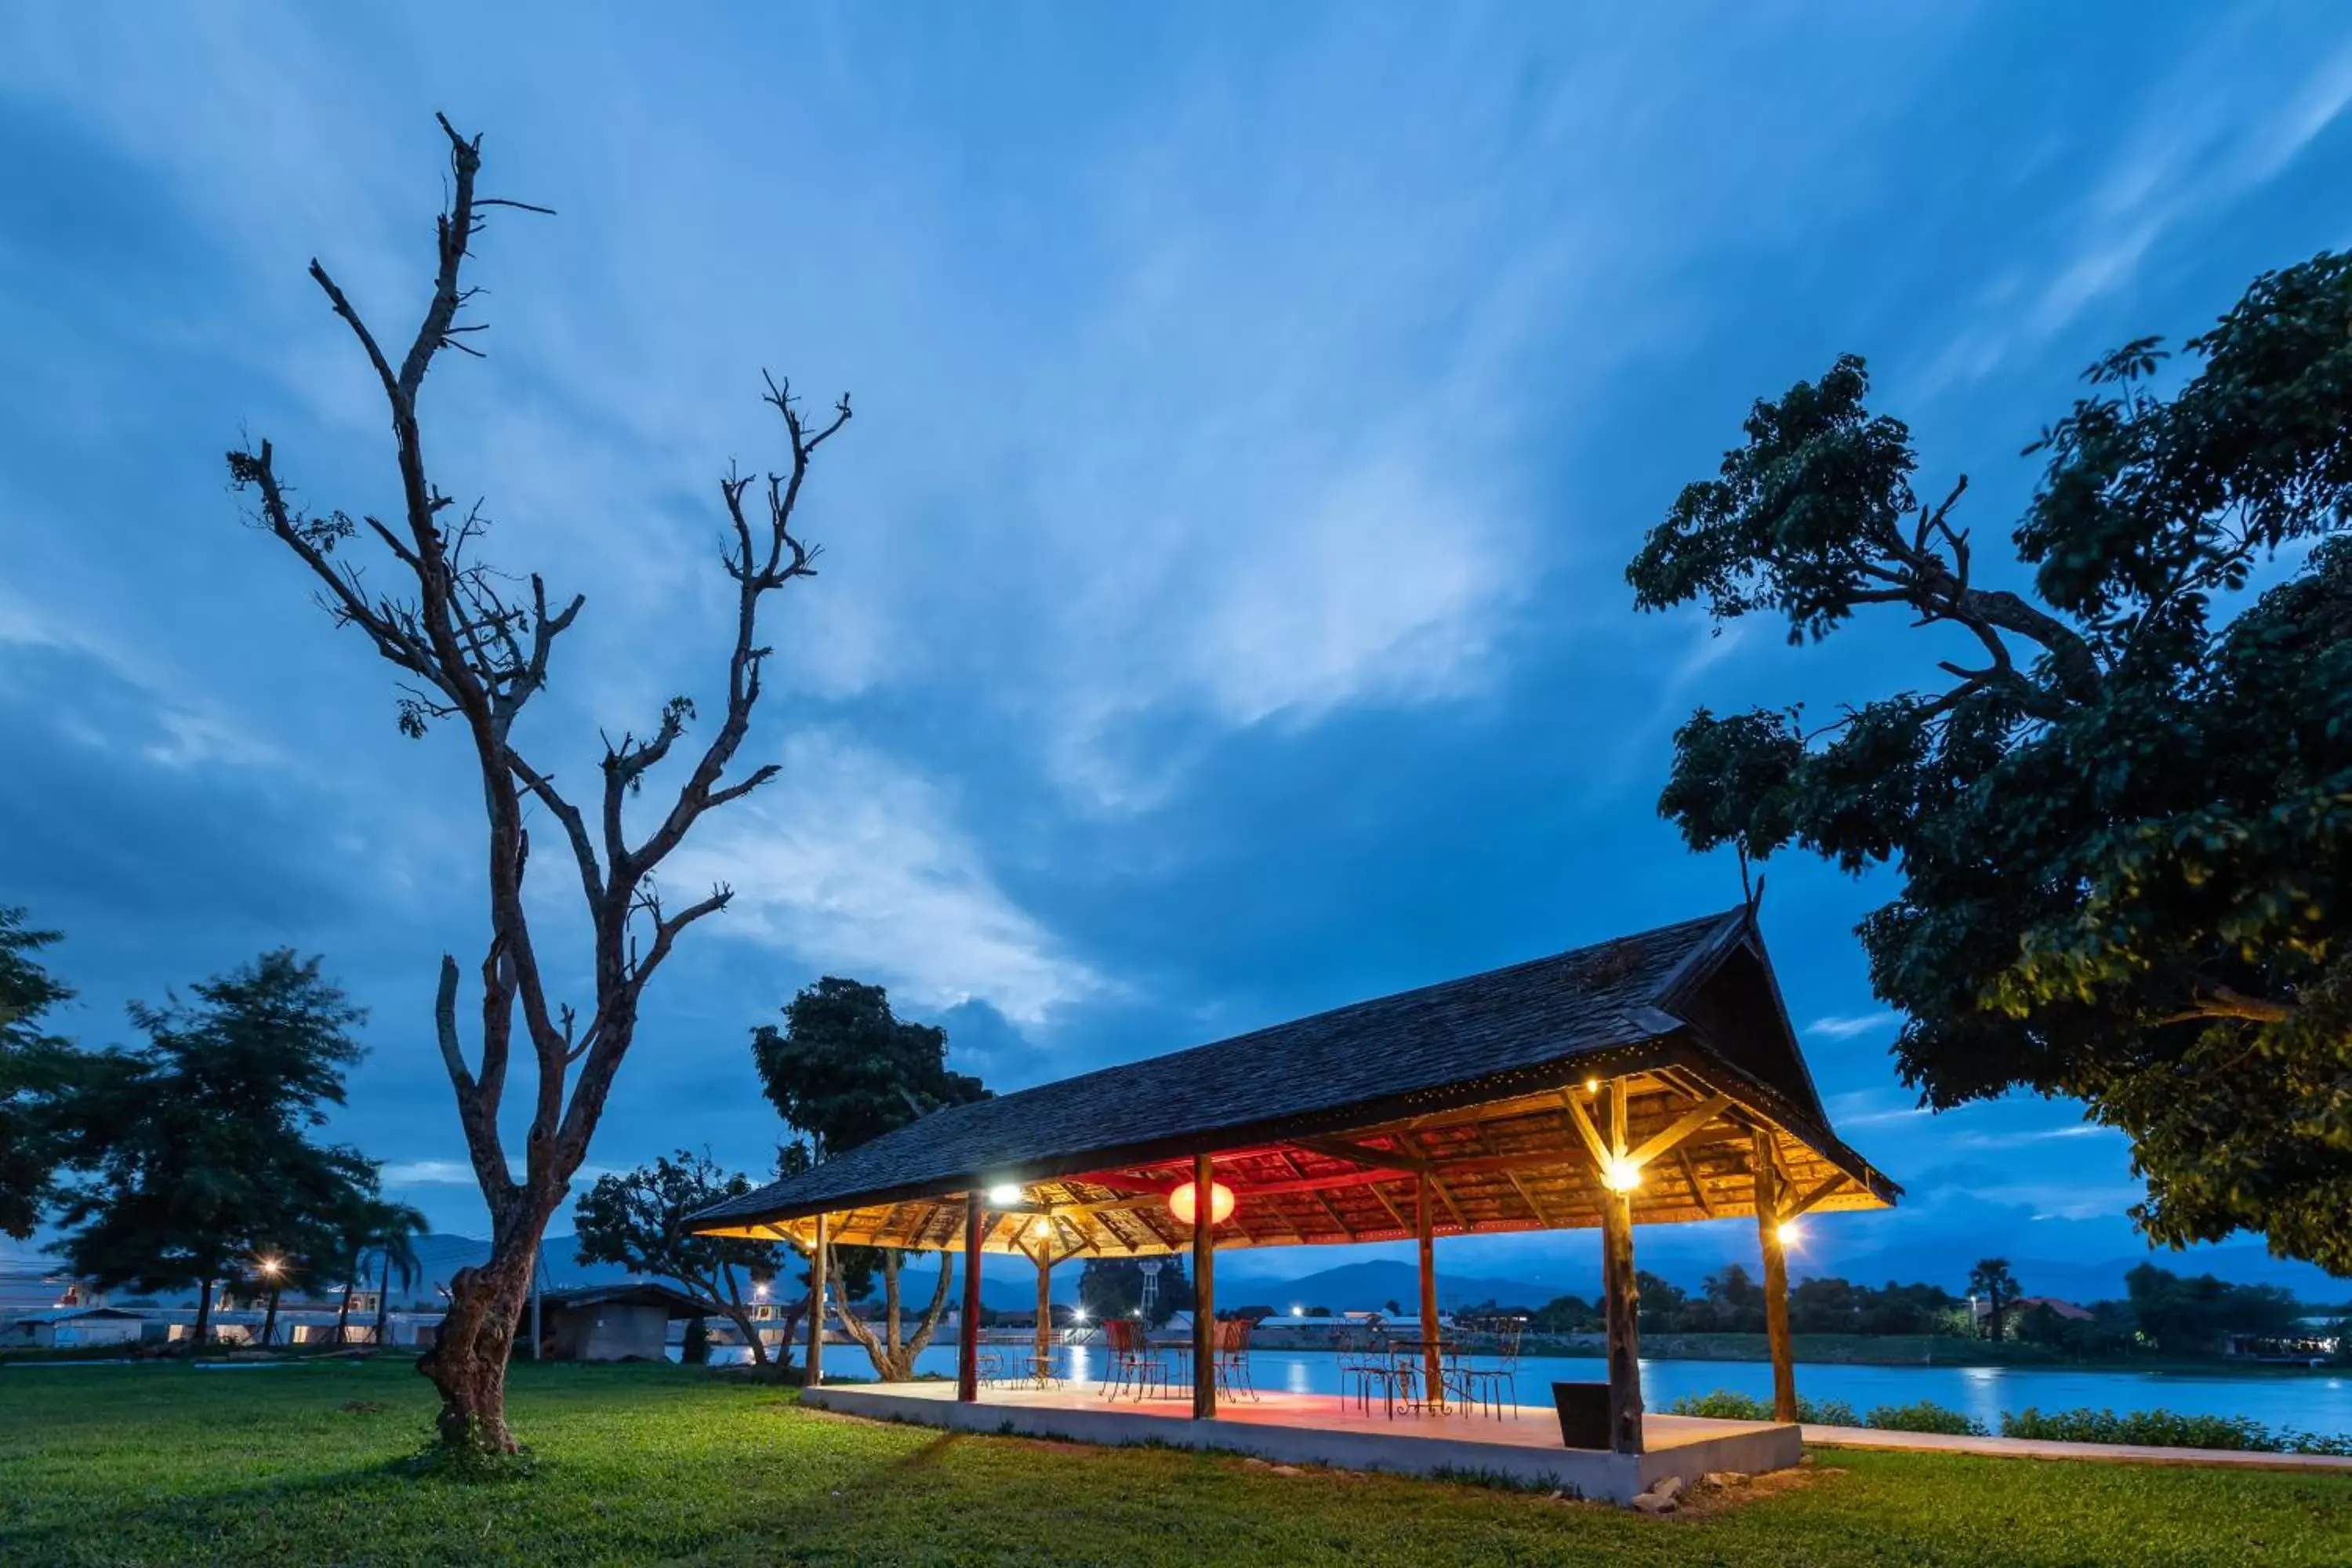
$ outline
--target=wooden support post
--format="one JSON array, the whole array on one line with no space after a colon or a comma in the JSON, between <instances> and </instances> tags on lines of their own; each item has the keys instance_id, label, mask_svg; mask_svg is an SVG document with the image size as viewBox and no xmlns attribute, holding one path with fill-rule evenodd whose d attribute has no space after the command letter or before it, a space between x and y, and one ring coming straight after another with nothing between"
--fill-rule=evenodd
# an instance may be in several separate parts
<instances>
[{"instance_id":1,"label":"wooden support post","mask_svg":"<svg viewBox=\"0 0 2352 1568\"><path fill-rule=\"evenodd\" d=\"M1213 1275L1214 1262L1213 1214L1212 1203L1213 1166L1211 1157L1204 1153L1194 1156L1194 1226L1192 1243L1194 1300L1192 1318L1193 1363L1192 1417L1198 1421L1216 1418L1216 1357Z\"/></svg>"},{"instance_id":2,"label":"wooden support post","mask_svg":"<svg viewBox=\"0 0 2352 1568\"><path fill-rule=\"evenodd\" d=\"M963 1403L978 1402L978 1339L981 1307L981 1265L984 1222L982 1193L975 1190L967 1194L963 1254L965 1272L958 1331L959 1342L958 1401Z\"/></svg>"},{"instance_id":3,"label":"wooden support post","mask_svg":"<svg viewBox=\"0 0 2352 1568\"><path fill-rule=\"evenodd\" d=\"M1053 1336L1051 1311L1051 1271L1055 1258L1055 1237L1048 1236L1035 1254L1038 1269L1036 1301L1036 1321L1034 1347L1036 1371L1041 1380L1050 1368Z\"/></svg>"},{"instance_id":4,"label":"wooden support post","mask_svg":"<svg viewBox=\"0 0 2352 1568\"><path fill-rule=\"evenodd\" d=\"M1619 1453L1641 1453L1643 1447L1643 1397L1640 1385L1638 1303L1633 1251L1632 1194L1606 1190L1602 1195L1603 1263L1611 1439L1612 1448Z\"/></svg>"},{"instance_id":5,"label":"wooden support post","mask_svg":"<svg viewBox=\"0 0 2352 1568\"><path fill-rule=\"evenodd\" d=\"M1759 1129L1755 1134L1755 1207L1762 1254L1767 1331L1774 1388L1774 1419L1793 1424L1798 1419L1788 1300L1787 1275L1784 1247L1780 1233L1782 1200L1777 1163L1771 1157L1771 1132Z\"/></svg>"},{"instance_id":6,"label":"wooden support post","mask_svg":"<svg viewBox=\"0 0 2352 1568\"><path fill-rule=\"evenodd\" d=\"M826 1277L830 1236L828 1215L818 1215L810 1271L811 1288L803 1383L806 1387L820 1386L823 1381L822 1363L826 1290Z\"/></svg>"},{"instance_id":7,"label":"wooden support post","mask_svg":"<svg viewBox=\"0 0 2352 1568\"><path fill-rule=\"evenodd\" d=\"M1612 1447L1618 1453L1637 1454L1643 1450L1643 1402L1640 1384L1638 1299L1633 1247L1633 1191L1609 1189L1604 1164L1601 1201L1606 1341ZM1613 1155L1623 1157L1626 1114L1623 1079L1616 1079L1610 1084L1610 1142Z\"/></svg>"},{"instance_id":8,"label":"wooden support post","mask_svg":"<svg viewBox=\"0 0 2352 1568\"><path fill-rule=\"evenodd\" d=\"M1443 1404L1444 1392L1442 1350L1439 1340L1437 1288L1433 1267L1433 1182L1425 1169L1418 1173L1416 1184L1416 1210L1420 1295L1419 1310L1423 1350L1424 1399L1433 1407Z\"/></svg>"}]
</instances>

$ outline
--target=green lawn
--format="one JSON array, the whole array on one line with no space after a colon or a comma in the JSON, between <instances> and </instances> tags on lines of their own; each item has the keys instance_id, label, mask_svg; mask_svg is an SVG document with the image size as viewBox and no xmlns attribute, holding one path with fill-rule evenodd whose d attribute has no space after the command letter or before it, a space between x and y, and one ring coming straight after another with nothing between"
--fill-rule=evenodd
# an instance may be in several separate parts
<instances>
[{"instance_id":1,"label":"green lawn","mask_svg":"<svg viewBox=\"0 0 2352 1568\"><path fill-rule=\"evenodd\" d=\"M1658 1520L1503 1490L1339 1474L1273 1475L1234 1459L1161 1449L1098 1450L866 1424L798 1410L792 1394L672 1367L520 1367L514 1375L512 1415L540 1463L528 1480L470 1484L410 1479L396 1467L424 1433L431 1391L407 1364L201 1372L176 1366L0 1371L0 1564L281 1562L297 1564L648 1562L1204 1564L1335 1563L1818 1564L2352 1563L2352 1481L2343 1478L1839 1452L1794 1484L1704 1512Z\"/></svg>"}]
</instances>

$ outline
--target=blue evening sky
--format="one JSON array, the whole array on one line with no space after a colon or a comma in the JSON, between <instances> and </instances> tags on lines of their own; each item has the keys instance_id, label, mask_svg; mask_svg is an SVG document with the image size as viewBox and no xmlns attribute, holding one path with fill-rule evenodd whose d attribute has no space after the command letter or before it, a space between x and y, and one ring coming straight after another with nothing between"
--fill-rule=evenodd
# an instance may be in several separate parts
<instances>
[{"instance_id":1,"label":"blue evening sky","mask_svg":"<svg viewBox=\"0 0 2352 1568\"><path fill-rule=\"evenodd\" d=\"M1634 615L1622 567L1683 482L1710 471L1749 402L1856 350L1921 441L1928 487L1966 470L1980 540L2003 536L2033 471L2018 454L2095 353L2138 332L2195 331L2261 270L2347 242L2352 14L2330 4L1678 6L282 7L11 5L0 26L0 896L69 933L54 963L82 993L65 1026L92 1044L126 1037L121 1007L286 943L318 953L373 1013L349 1110L334 1120L443 1230L481 1228L427 1015L437 954L478 958L480 818L458 736L399 737L390 671L315 608L295 562L240 521L220 454L265 435L310 503L390 513L395 491L379 395L303 269L320 256L385 335L404 342L423 300L445 153L433 111L487 134L485 190L559 208L552 220L501 213L479 245L488 361L444 360L425 399L437 480L497 520L490 556L589 596L529 736L573 781L590 775L597 725L646 727L673 691L716 702L725 626L715 479L781 450L757 395L763 366L820 400L854 390L858 418L820 460L804 516L825 568L777 607L772 689L750 749L783 777L702 831L669 886L731 880L740 899L663 973L591 1159L608 1169L687 1144L761 1169L779 1132L751 1071L747 1032L821 973L886 982L902 1011L947 1026L958 1064L1005 1089L1729 905L1735 867L1688 854L1653 811L1675 726L1696 703L1836 702L1930 681L1952 647L1888 620L1794 651L1769 627ZM2133 1249L2127 1148L2067 1104L2024 1100L1930 1119L1895 1082L1852 926L1889 888L1795 859L1772 864L1764 925L1815 1073L1844 1132L1910 1188L1900 1211L1822 1222L1813 1259L2118 1257ZM1465 1270L1580 1276L1590 1239L1543 1236L1449 1245ZM553 837L539 861L543 949L580 950ZM1658 1258L1752 1256L1739 1225L1643 1238ZM1252 1265L1307 1270L1342 1258L1301 1251Z\"/></svg>"}]
</instances>

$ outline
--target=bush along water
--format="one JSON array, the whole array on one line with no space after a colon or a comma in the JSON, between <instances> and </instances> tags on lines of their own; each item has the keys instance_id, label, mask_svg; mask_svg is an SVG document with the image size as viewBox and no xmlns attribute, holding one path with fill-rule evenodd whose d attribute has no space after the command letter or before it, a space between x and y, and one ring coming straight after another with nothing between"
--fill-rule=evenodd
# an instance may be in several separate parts
<instances>
[{"instance_id":1,"label":"bush along water","mask_svg":"<svg viewBox=\"0 0 2352 1568\"><path fill-rule=\"evenodd\" d=\"M1704 1395L1685 1395L1670 1405L1667 1414L1720 1419L1769 1422L1774 1419L1771 1403L1729 1390L1719 1389ZM1801 1397L1798 1402L1798 1419L1803 1425L1854 1426L1863 1424L1851 1405L1842 1401L1815 1401Z\"/></svg>"},{"instance_id":2,"label":"bush along water","mask_svg":"<svg viewBox=\"0 0 2352 1568\"><path fill-rule=\"evenodd\" d=\"M1907 1405L1880 1405L1871 1410L1862 1424L1876 1429L1978 1436L1990 1435L1984 1423L1958 1411L1924 1399Z\"/></svg>"},{"instance_id":3,"label":"bush along water","mask_svg":"<svg viewBox=\"0 0 2352 1568\"><path fill-rule=\"evenodd\" d=\"M2245 1417L2185 1415L2161 1410L2119 1413L2087 1408L2046 1412L2032 1407L2000 1416L2001 1436L2125 1446L2198 1448L2352 1457L2352 1433L2321 1434L2289 1428L2273 1429ZM1861 1417L1844 1402L1799 1399L1799 1421L1803 1424L1976 1436L1990 1435L1983 1422L1926 1399L1907 1405L1880 1405ZM1767 1422L1773 1418L1769 1402L1720 1388L1706 1394L1684 1396L1667 1408L1670 1415Z\"/></svg>"},{"instance_id":4,"label":"bush along water","mask_svg":"<svg viewBox=\"0 0 2352 1568\"><path fill-rule=\"evenodd\" d=\"M2002 1416L2001 1435L2013 1437L2133 1446L2352 1456L2352 1434L2325 1435L2285 1428L2274 1430L2245 1417L2185 1415L2161 1410L2117 1413L2110 1409L2082 1408L2047 1412L2032 1407Z\"/></svg>"}]
</instances>

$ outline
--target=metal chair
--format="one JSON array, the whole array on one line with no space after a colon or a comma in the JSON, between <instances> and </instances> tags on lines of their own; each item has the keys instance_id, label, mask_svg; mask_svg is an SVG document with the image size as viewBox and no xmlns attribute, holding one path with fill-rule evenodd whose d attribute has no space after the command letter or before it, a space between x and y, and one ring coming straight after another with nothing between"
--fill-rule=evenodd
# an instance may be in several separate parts
<instances>
[{"instance_id":1,"label":"metal chair","mask_svg":"<svg viewBox=\"0 0 2352 1568\"><path fill-rule=\"evenodd\" d=\"M1419 1369L1410 1361L1400 1356L1384 1331L1373 1327L1359 1338L1351 1336L1342 1340L1339 1359L1343 1401L1352 1383L1360 1409L1369 1414L1371 1393L1376 1386L1381 1392L1386 1416L1393 1418L1400 1405L1412 1411L1421 1408Z\"/></svg>"},{"instance_id":2,"label":"metal chair","mask_svg":"<svg viewBox=\"0 0 2352 1568\"><path fill-rule=\"evenodd\" d=\"M1145 1325L1138 1320L1110 1319L1103 1324L1107 1352L1104 1382L1106 1399L1116 1400L1123 1389L1132 1388L1139 1402L1145 1397L1147 1389L1165 1390L1168 1381L1167 1364L1157 1350L1150 1345Z\"/></svg>"},{"instance_id":3,"label":"metal chair","mask_svg":"<svg viewBox=\"0 0 2352 1568\"><path fill-rule=\"evenodd\" d=\"M1484 1344L1480 1352L1491 1360L1487 1365L1465 1358L1449 1369L1448 1378L1466 1405L1486 1410L1499 1419L1516 1405L1516 1374L1519 1359L1523 1322L1517 1318L1500 1318L1469 1325L1471 1345Z\"/></svg>"},{"instance_id":4,"label":"metal chair","mask_svg":"<svg viewBox=\"0 0 2352 1568\"><path fill-rule=\"evenodd\" d=\"M1216 1377L1222 1394L1257 1402L1248 1356L1250 1341L1255 1325L1250 1319L1241 1318L1215 1323Z\"/></svg>"}]
</instances>

